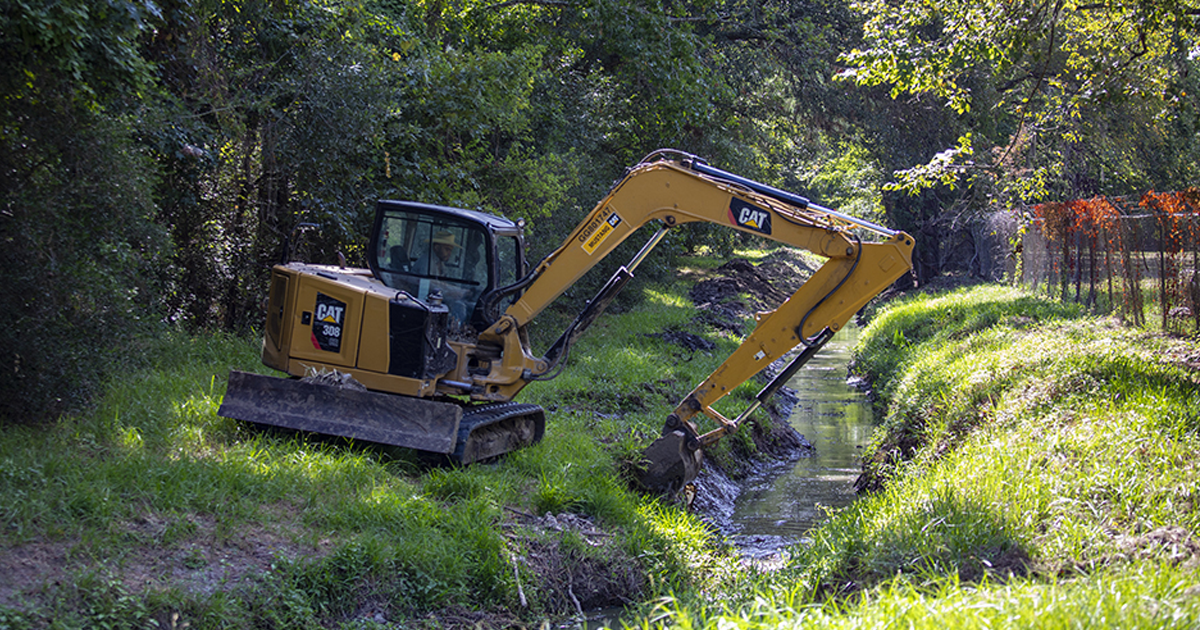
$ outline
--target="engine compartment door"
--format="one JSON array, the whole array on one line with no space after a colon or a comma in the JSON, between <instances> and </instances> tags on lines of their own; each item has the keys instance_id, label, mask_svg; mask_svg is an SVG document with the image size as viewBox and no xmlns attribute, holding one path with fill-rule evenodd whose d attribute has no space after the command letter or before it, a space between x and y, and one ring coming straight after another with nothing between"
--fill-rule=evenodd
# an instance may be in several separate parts
<instances>
[{"instance_id":1,"label":"engine compartment door","mask_svg":"<svg viewBox=\"0 0 1200 630\"><path fill-rule=\"evenodd\" d=\"M293 315L299 319L294 322L290 355L293 359L302 361L306 359L325 364L352 367L356 365L363 308L364 294L348 285L331 280L326 282L320 275L300 274L297 292L297 312Z\"/></svg>"}]
</instances>

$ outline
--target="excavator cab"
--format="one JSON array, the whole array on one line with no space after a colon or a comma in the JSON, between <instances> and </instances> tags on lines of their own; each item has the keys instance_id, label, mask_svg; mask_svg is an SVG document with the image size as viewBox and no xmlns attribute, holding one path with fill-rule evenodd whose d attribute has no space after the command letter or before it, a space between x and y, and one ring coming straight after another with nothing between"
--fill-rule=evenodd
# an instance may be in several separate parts
<instances>
[{"instance_id":1,"label":"excavator cab","mask_svg":"<svg viewBox=\"0 0 1200 630\"><path fill-rule=\"evenodd\" d=\"M505 308L515 297L515 293L485 309L483 298L499 288L513 284L526 273L521 224L494 215L449 207L398 201L380 201L378 206L369 244L368 262L375 277L388 287L403 292L422 302L440 302L448 308L453 326L460 329L468 326L478 331L486 329L496 318L487 311Z\"/></svg>"}]
</instances>

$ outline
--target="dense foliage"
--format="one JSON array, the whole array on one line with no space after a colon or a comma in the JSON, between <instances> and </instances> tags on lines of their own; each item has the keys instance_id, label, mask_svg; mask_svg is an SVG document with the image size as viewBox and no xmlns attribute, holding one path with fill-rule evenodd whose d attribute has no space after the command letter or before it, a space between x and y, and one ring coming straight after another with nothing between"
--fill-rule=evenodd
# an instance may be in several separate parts
<instances>
[{"instance_id":1,"label":"dense foliage","mask_svg":"<svg viewBox=\"0 0 1200 630\"><path fill-rule=\"evenodd\" d=\"M84 399L97 379L133 355L128 340L148 323L175 322L189 327L245 330L259 324L265 270L292 251L297 258L332 263L339 252L358 265L375 198L402 198L482 209L529 220L534 257L548 252L627 164L661 145L691 150L773 182L791 174L770 165L795 162L802 149L789 134L796 128L769 102L788 93L773 80L788 63L806 65L805 81L825 76L836 49L825 40L818 55L795 53L796 38L822 38L821 25L833 21L841 34L854 30L844 8L789 24L790 14L739 3L686 7L604 0L575 3L462 3L340 0L238 1L69 0L52 4L8 2L0 15L4 98L0 103L3 256L8 280L1 295L10 326L1 399L6 418L35 421ZM667 254L701 246L730 247L730 235L701 228L669 240ZM793 47L776 55L760 44L790 41Z\"/></svg>"},{"instance_id":2,"label":"dense foliage","mask_svg":"<svg viewBox=\"0 0 1200 630\"><path fill-rule=\"evenodd\" d=\"M65 0L51 4L17 0L0 8L0 85L0 227L6 276L0 303L9 323L0 400L5 418L34 420L83 400L98 377L131 356L128 338L149 323L245 331L259 325L265 271L288 253L317 262L363 262L363 245L374 199L400 198L477 208L528 220L534 258L548 252L628 164L664 145L697 153L728 169L812 196L918 236L921 274L935 273L955 258L943 244L963 213L991 204L1010 206L1066 189L1148 187L1183 190L1196 173L1196 8L1193 0L1149 0L1132 5L725 0L680 3L621 0L464 0ZM660 252L726 251L733 245L731 231L693 225L670 236ZM900 184L940 184L915 195L880 191L897 169ZM963 173L985 175L954 191L944 184ZM851 75L865 90L833 78Z\"/></svg>"},{"instance_id":3,"label":"dense foliage","mask_svg":"<svg viewBox=\"0 0 1200 630\"><path fill-rule=\"evenodd\" d=\"M849 68L842 75L859 84L888 86L893 97L908 94L943 102L956 115L957 140L924 163L899 172L895 186L918 189L943 184L985 182L1016 201L1042 200L1052 195L1080 197L1100 193L1185 183L1197 177L1194 138L1200 118L1195 99L1200 7L1194 0L1141 0L1136 2L1020 1L903 1L863 0L855 4L869 18L864 27L864 45L842 55Z\"/></svg>"},{"instance_id":4,"label":"dense foliage","mask_svg":"<svg viewBox=\"0 0 1200 630\"><path fill-rule=\"evenodd\" d=\"M1018 220L1027 220L1029 206L1037 202L1187 188L1196 181L1200 111L1195 105L1200 7L1194 0L1148 0L1125 3L1033 0L1005 1L858 0L852 4L866 18L861 43L848 47L840 59L848 66L838 77L861 86L871 86L911 105L887 116L877 137L887 138L879 153L894 176L887 187L904 192L891 202L901 224L928 246L918 251L918 271L924 275L944 268L946 260L979 255L979 240L996 231L987 214L997 211L1013 211ZM955 233L962 233L967 247L955 249Z\"/></svg>"},{"instance_id":5,"label":"dense foliage","mask_svg":"<svg viewBox=\"0 0 1200 630\"><path fill-rule=\"evenodd\" d=\"M160 274L155 262L166 254L168 241L156 220L156 169L153 159L129 131L137 125L138 99L152 81L149 66L133 46L152 16L147 5L120 2L95 4L76 2L42 6L38 3L9 3L0 15L0 43L6 51L0 61L0 214L0 265L4 270L0 309L5 313L4 378L0 379L0 417L15 418L24 411L58 411L86 398L109 363L125 350L135 327L156 301Z\"/></svg>"}]
</instances>

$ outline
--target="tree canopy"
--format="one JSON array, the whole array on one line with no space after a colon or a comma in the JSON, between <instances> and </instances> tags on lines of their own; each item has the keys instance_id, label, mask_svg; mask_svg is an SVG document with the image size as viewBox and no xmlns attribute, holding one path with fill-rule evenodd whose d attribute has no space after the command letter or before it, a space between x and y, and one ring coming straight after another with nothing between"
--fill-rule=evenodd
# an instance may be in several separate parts
<instances>
[{"instance_id":1,"label":"tree canopy","mask_svg":"<svg viewBox=\"0 0 1200 630\"><path fill-rule=\"evenodd\" d=\"M1138 188L1183 188L1197 176L1197 6L1194 0L1116 2L907 0L458 0L65 0L49 3L15 0L0 8L0 85L0 234L7 281L0 295L13 334L0 356L11 378L0 380L0 414L36 417L72 407L131 355L137 334L173 326L245 332L259 326L268 268L293 247L309 261L362 263L374 199L395 198L468 207L528 220L534 257L552 249L628 164L662 146L694 152L733 171L807 195L917 234L925 271L939 270L948 217L967 208L1010 208L1056 195L1123 194ZM731 231L695 225L669 237L661 249L668 255L685 251L727 252L736 239Z\"/></svg>"},{"instance_id":2,"label":"tree canopy","mask_svg":"<svg viewBox=\"0 0 1200 630\"><path fill-rule=\"evenodd\" d=\"M1196 63L1200 50L1200 5L1192 0L1141 0L1136 2L1045 0L922 1L860 0L854 7L865 16L863 45L843 53L842 60L849 66L840 76L863 86L887 86L893 99L904 95L937 99L957 115L958 139L927 161L897 172L896 186L915 190L940 184L992 182L1013 201L1043 200L1053 195L1085 195L1132 187L1177 186L1196 178L1195 134L1197 129Z\"/></svg>"}]
</instances>

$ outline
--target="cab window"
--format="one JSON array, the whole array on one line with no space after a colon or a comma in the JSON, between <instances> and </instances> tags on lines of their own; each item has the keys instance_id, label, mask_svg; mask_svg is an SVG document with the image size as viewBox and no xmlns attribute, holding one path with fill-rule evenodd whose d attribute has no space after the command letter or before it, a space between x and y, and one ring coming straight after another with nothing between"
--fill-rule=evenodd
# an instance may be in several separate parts
<instances>
[{"instance_id":1,"label":"cab window","mask_svg":"<svg viewBox=\"0 0 1200 630\"><path fill-rule=\"evenodd\" d=\"M520 245L517 237L507 236L497 237L497 272L496 287L510 286L522 277L522 261L520 257ZM499 308L504 309L516 302L521 292L507 294L498 304Z\"/></svg>"},{"instance_id":2,"label":"cab window","mask_svg":"<svg viewBox=\"0 0 1200 630\"><path fill-rule=\"evenodd\" d=\"M501 287L509 285L517 281L521 275L518 238L514 237L497 237L497 248L498 265L497 274L497 286Z\"/></svg>"},{"instance_id":3,"label":"cab window","mask_svg":"<svg viewBox=\"0 0 1200 630\"><path fill-rule=\"evenodd\" d=\"M487 234L478 226L448 217L414 212L390 211L383 218L375 254L381 282L392 288L405 291L420 300L427 301L435 292L440 293L452 316L461 324L468 323L480 295L489 288L489 275L487 267Z\"/></svg>"}]
</instances>

